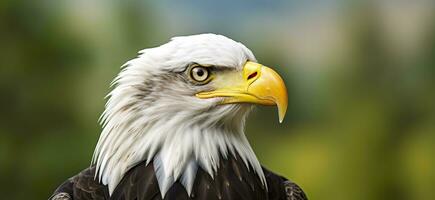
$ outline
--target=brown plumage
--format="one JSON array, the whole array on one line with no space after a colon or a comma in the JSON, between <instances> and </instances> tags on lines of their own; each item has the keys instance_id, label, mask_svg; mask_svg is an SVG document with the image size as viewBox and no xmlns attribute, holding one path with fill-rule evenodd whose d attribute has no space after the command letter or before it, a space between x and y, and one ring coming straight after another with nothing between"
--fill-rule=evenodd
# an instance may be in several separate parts
<instances>
[{"instance_id":1,"label":"brown plumage","mask_svg":"<svg viewBox=\"0 0 435 200\"><path fill-rule=\"evenodd\" d=\"M192 199L207 200L228 200L232 199L243 200L307 200L306 196L300 187L283 177L275 174L267 169L263 168L267 183L268 190L265 189L257 175L253 173L251 169L248 169L240 158L229 157L228 159L222 158L220 162L220 166L213 178L201 169L198 169L191 196L189 197L183 186L178 181L173 185L166 194L164 200L188 200ZM143 162L128 171L110 197L107 187L99 183L94 179L95 167L91 167L84 170L77 175L69 179L56 189L53 195L50 199L54 200L63 199L86 200L92 199L99 200L109 199L118 200L162 200L152 163L147 165Z\"/></svg>"}]
</instances>

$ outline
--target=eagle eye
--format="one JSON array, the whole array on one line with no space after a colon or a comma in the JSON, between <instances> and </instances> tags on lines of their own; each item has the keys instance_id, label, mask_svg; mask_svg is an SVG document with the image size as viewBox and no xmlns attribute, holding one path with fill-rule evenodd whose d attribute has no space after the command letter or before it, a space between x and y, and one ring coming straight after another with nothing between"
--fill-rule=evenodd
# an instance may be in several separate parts
<instances>
[{"instance_id":1,"label":"eagle eye","mask_svg":"<svg viewBox=\"0 0 435 200\"><path fill-rule=\"evenodd\" d=\"M190 78L199 83L204 83L208 81L210 76L210 72L208 68L207 67L199 66L193 66L190 70Z\"/></svg>"}]
</instances>

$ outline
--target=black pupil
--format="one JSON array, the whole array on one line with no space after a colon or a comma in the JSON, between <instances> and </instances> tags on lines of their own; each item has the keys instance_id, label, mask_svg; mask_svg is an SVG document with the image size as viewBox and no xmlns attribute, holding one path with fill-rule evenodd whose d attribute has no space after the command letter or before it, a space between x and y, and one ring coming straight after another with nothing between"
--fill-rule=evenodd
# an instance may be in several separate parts
<instances>
[{"instance_id":1,"label":"black pupil","mask_svg":"<svg viewBox=\"0 0 435 200\"><path fill-rule=\"evenodd\" d=\"M202 76L204 75L204 70L200 69L197 70L197 75L201 77Z\"/></svg>"}]
</instances>

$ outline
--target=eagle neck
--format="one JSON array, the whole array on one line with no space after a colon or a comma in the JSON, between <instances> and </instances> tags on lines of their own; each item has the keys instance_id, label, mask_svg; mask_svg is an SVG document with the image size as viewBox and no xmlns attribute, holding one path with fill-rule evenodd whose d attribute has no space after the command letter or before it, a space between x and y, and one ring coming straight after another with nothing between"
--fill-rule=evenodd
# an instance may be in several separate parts
<instances>
[{"instance_id":1,"label":"eagle neck","mask_svg":"<svg viewBox=\"0 0 435 200\"><path fill-rule=\"evenodd\" d=\"M239 157L247 167L255 172L266 187L266 181L261 167L244 133L245 118L251 107L246 105L224 105L218 113L225 113L220 116L211 117L205 112L196 115L188 116L182 112L167 116L161 116L157 118L150 118L127 116L118 116L120 120L124 118L124 123L117 124L110 121L106 123L96 148L93 161L97 168L96 176L103 184L108 185L110 195L129 169L144 161L146 165L153 163L162 198L175 182L179 180L190 196L198 167L209 174L212 178L219 168L220 159L226 159L230 156Z\"/></svg>"}]
</instances>

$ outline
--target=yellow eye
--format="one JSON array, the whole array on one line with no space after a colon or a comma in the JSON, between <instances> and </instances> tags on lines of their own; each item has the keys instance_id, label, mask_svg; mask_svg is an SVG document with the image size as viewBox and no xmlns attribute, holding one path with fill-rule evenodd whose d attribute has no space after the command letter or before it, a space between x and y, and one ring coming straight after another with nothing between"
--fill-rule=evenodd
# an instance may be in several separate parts
<instances>
[{"instance_id":1,"label":"yellow eye","mask_svg":"<svg viewBox=\"0 0 435 200\"><path fill-rule=\"evenodd\" d=\"M207 81L210 75L209 71L206 67L196 66L192 68L190 72L190 75L192 79L198 82L202 82Z\"/></svg>"}]
</instances>

